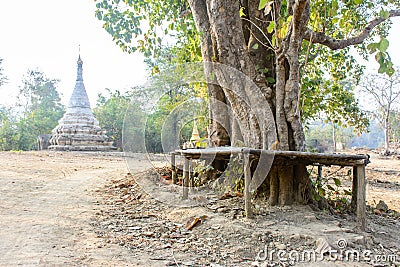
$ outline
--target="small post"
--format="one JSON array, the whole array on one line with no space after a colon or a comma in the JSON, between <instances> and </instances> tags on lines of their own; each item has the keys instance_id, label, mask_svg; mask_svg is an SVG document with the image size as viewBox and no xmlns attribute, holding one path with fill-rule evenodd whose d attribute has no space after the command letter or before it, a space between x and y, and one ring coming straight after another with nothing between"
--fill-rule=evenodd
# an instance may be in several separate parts
<instances>
[{"instance_id":1,"label":"small post","mask_svg":"<svg viewBox=\"0 0 400 267\"><path fill-rule=\"evenodd\" d=\"M322 180L322 165L318 165L318 175L317 179L320 183Z\"/></svg>"},{"instance_id":2,"label":"small post","mask_svg":"<svg viewBox=\"0 0 400 267\"><path fill-rule=\"evenodd\" d=\"M353 212L357 213L357 206L358 188L358 177L357 166L353 166L353 173L352 188L352 192L351 207L353 211Z\"/></svg>"},{"instance_id":3,"label":"small post","mask_svg":"<svg viewBox=\"0 0 400 267\"><path fill-rule=\"evenodd\" d=\"M172 178L172 183L175 184L177 183L177 179L176 164L176 154L177 153L173 152L171 154L171 162Z\"/></svg>"},{"instance_id":4,"label":"small post","mask_svg":"<svg viewBox=\"0 0 400 267\"><path fill-rule=\"evenodd\" d=\"M250 184L251 180L250 158L250 156L249 151L245 151L244 153L243 151L244 165L244 175L245 181L244 192L245 208L246 218L252 218L253 216L252 206L251 201Z\"/></svg>"},{"instance_id":5,"label":"small post","mask_svg":"<svg viewBox=\"0 0 400 267\"><path fill-rule=\"evenodd\" d=\"M182 181L183 194L182 199L188 199L188 194L189 176L189 164L190 159L186 157L184 157L183 175L183 183Z\"/></svg>"},{"instance_id":6,"label":"small post","mask_svg":"<svg viewBox=\"0 0 400 267\"><path fill-rule=\"evenodd\" d=\"M363 163L362 165L358 165L356 166L357 170L357 224L359 229L363 231L365 231L366 225L366 185L365 170L365 166Z\"/></svg>"},{"instance_id":7,"label":"small post","mask_svg":"<svg viewBox=\"0 0 400 267\"><path fill-rule=\"evenodd\" d=\"M189 163L189 192L192 193L194 192L194 178L193 167L193 163L192 159Z\"/></svg>"}]
</instances>

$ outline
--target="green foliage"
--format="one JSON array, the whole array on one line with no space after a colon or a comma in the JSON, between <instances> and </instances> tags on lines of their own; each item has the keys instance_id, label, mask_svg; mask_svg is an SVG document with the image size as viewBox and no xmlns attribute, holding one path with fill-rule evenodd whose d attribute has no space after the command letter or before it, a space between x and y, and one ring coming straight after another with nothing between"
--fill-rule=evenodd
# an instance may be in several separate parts
<instances>
[{"instance_id":1,"label":"green foliage","mask_svg":"<svg viewBox=\"0 0 400 267\"><path fill-rule=\"evenodd\" d=\"M7 151L12 150L18 147L18 129L16 124L15 117L16 117L11 108L4 107L0 107L0 150L3 151Z\"/></svg>"},{"instance_id":2,"label":"green foliage","mask_svg":"<svg viewBox=\"0 0 400 267\"><path fill-rule=\"evenodd\" d=\"M6 84L7 78L3 73L4 70L3 69L2 65L3 59L0 58L0 88L5 82Z\"/></svg>"},{"instance_id":3,"label":"green foliage","mask_svg":"<svg viewBox=\"0 0 400 267\"><path fill-rule=\"evenodd\" d=\"M113 38L117 45L121 47L124 51L131 53L137 50L143 53L147 58L157 58L161 56L164 48L170 46L169 41L172 42L170 57L178 57L180 62L185 62L186 58L190 61L199 61L201 53L199 46L200 40L192 17L190 13L188 4L184 1L176 0L162 1L140 0L128 0L124 1L118 0L96 0L96 17L103 22L103 27Z\"/></svg>"},{"instance_id":4,"label":"green foliage","mask_svg":"<svg viewBox=\"0 0 400 267\"><path fill-rule=\"evenodd\" d=\"M400 143L400 112L395 110L393 110L390 115L389 117L390 131L390 141L393 142Z\"/></svg>"},{"instance_id":5,"label":"green foliage","mask_svg":"<svg viewBox=\"0 0 400 267\"><path fill-rule=\"evenodd\" d=\"M20 111L14 114L11 109L3 108L1 117L2 121L2 126L0 130L0 149L5 150L29 150L36 149L38 135L43 134L49 134L53 128L57 125L58 121L62 116L64 112L64 106L61 104L59 95L56 89L57 80L47 78L42 72L38 71L29 70L23 79L23 84L20 88L18 102L14 108Z\"/></svg>"},{"instance_id":6,"label":"green foliage","mask_svg":"<svg viewBox=\"0 0 400 267\"><path fill-rule=\"evenodd\" d=\"M351 210L350 203L350 199L352 195L352 191L344 186L341 181L344 179L352 176L352 170L348 168L341 167L337 169L325 168L322 175L322 176L311 180L312 184L314 187L317 193L314 197L316 201L326 198L330 204L330 206L334 208L336 212L341 213ZM310 177L316 176L316 172L314 168L308 172L310 172Z\"/></svg>"},{"instance_id":7,"label":"green foliage","mask_svg":"<svg viewBox=\"0 0 400 267\"><path fill-rule=\"evenodd\" d=\"M115 147L122 148L122 134L124 119L126 112L131 101L131 93L126 93L124 94L117 90L113 91L106 89L107 91L106 95L102 94L98 95L96 106L93 110L94 115L99 121L100 127L106 130L108 136L113 142Z\"/></svg>"},{"instance_id":8,"label":"green foliage","mask_svg":"<svg viewBox=\"0 0 400 267\"><path fill-rule=\"evenodd\" d=\"M174 0L163 1L137 0L96 0L96 17L101 20L106 31L110 33L114 40L124 51L132 52L137 50L145 54L153 75L160 71L162 63L167 64L201 61L200 40L201 33L196 31L193 19L186 1ZM300 107L303 121L312 120L324 114L331 120L337 120L339 124L343 122L348 126L353 126L359 132L365 131L369 125L364 113L358 108L358 104L353 94L353 89L358 83L364 69L358 64L350 53L350 48L333 51L319 44L310 44L305 41L302 46L302 55L300 61L302 68L301 82L302 88ZM354 0L350 1L334 0L317 0L310 3L310 19L308 27L317 32L322 32L335 39L345 39L361 32L374 17L388 18L389 14L388 10L400 7L400 0L388 0L368 1ZM386 37L391 23L389 19L374 29L364 43L356 46L357 51L366 59L372 52L380 65L379 72L391 75L393 68L387 50L389 43ZM278 49L282 39L286 37L292 18L287 7L289 1L282 1L282 7L275 21L268 21L267 31L273 36L267 45L274 49ZM269 14L274 5L274 1L259 0L259 9L265 13ZM241 17L245 17L246 9L239 8ZM276 81L273 77L268 77L268 81L271 85Z\"/></svg>"},{"instance_id":9,"label":"green foliage","mask_svg":"<svg viewBox=\"0 0 400 267\"><path fill-rule=\"evenodd\" d=\"M208 111L206 103L204 99L196 98L194 87L187 85L178 85L173 87L164 95L158 100L156 105L149 115L146 124L146 147L149 152L155 152L168 151L173 148L175 149L190 139L193 127L193 120L196 116L198 119L198 125L200 136L207 136L206 130L208 122L207 117ZM162 147L163 143L166 147Z\"/></svg>"},{"instance_id":10,"label":"green foliage","mask_svg":"<svg viewBox=\"0 0 400 267\"><path fill-rule=\"evenodd\" d=\"M360 81L364 68L358 65L353 56L350 55L348 49L344 49L337 51L331 51L324 47L318 47L310 50L311 55L313 55L312 64L310 63L304 68L302 78L301 110L303 122L307 122L324 117L329 121L333 121L344 127L353 127L358 132L363 132L367 130L369 123L367 116L359 107L358 102L354 94L354 89ZM306 60L302 57L301 61Z\"/></svg>"},{"instance_id":11,"label":"green foliage","mask_svg":"<svg viewBox=\"0 0 400 267\"><path fill-rule=\"evenodd\" d=\"M318 140L318 144L324 148L333 147L333 123L315 123L314 121L314 125L309 125L305 130L306 140ZM338 127L336 123L336 128L337 142L341 142L345 147L349 147L356 135L354 132L352 127L346 128Z\"/></svg>"}]
</instances>

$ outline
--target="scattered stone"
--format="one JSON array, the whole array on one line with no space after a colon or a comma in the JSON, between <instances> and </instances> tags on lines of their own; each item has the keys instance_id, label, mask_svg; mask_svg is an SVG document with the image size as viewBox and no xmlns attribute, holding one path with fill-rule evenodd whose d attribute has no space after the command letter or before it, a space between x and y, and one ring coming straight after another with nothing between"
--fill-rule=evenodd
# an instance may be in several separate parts
<instances>
[{"instance_id":1,"label":"scattered stone","mask_svg":"<svg viewBox=\"0 0 400 267\"><path fill-rule=\"evenodd\" d=\"M387 212L389 208L388 207L386 203L382 200L380 200L376 207L376 209L384 212Z\"/></svg>"},{"instance_id":2,"label":"scattered stone","mask_svg":"<svg viewBox=\"0 0 400 267\"><path fill-rule=\"evenodd\" d=\"M327 252L332 249L332 246L328 243L326 239L320 238L319 237L316 241L316 247L315 251L319 254L321 254L321 255Z\"/></svg>"},{"instance_id":3,"label":"scattered stone","mask_svg":"<svg viewBox=\"0 0 400 267\"><path fill-rule=\"evenodd\" d=\"M276 245L276 248L279 250L285 250L286 249L286 245L284 244L280 244Z\"/></svg>"}]
</instances>

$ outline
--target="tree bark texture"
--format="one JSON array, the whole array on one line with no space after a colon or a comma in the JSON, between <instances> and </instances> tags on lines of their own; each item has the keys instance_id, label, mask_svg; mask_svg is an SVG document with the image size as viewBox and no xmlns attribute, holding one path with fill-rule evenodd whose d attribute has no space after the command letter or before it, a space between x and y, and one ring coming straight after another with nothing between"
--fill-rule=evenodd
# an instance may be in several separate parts
<instances>
[{"instance_id":1,"label":"tree bark texture","mask_svg":"<svg viewBox=\"0 0 400 267\"><path fill-rule=\"evenodd\" d=\"M255 148L303 151L305 139L299 113L298 102L300 90L299 54L309 18L310 9L308 0L289 1L288 12L294 16L286 35L276 52L268 44L273 35L267 31L268 21L272 20L272 12L278 14L281 7L281 0L274 1L274 10L267 14L262 10L258 10L259 0L188 0L195 20L197 29L202 35L202 46L203 62L215 62L223 64L246 75L255 86L249 86L250 82L243 79L232 72L228 75L215 69L205 68L206 75L214 73L218 85L209 84L210 108L211 122L220 122L210 124L210 136L214 144L218 145L235 144L237 140L242 139L244 145ZM284 167L274 166L265 180L268 186L259 187L268 189L267 195L271 204L291 204L295 201L305 203L309 201L312 189L305 166ZM240 7L244 8L245 17L240 17ZM229 119L229 112L230 108L234 115L235 119ZM275 83L268 83L268 76L274 79Z\"/></svg>"}]
</instances>

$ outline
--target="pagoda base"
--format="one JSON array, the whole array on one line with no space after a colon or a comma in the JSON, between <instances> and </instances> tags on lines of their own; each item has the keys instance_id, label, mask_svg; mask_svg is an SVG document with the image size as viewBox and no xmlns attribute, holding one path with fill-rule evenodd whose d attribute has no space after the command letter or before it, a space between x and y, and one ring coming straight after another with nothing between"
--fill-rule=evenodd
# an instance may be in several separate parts
<instances>
[{"instance_id":1,"label":"pagoda base","mask_svg":"<svg viewBox=\"0 0 400 267\"><path fill-rule=\"evenodd\" d=\"M83 145L79 146L69 145L52 145L48 147L49 150L64 151L103 151L116 150L116 147L110 146L87 146Z\"/></svg>"}]
</instances>

